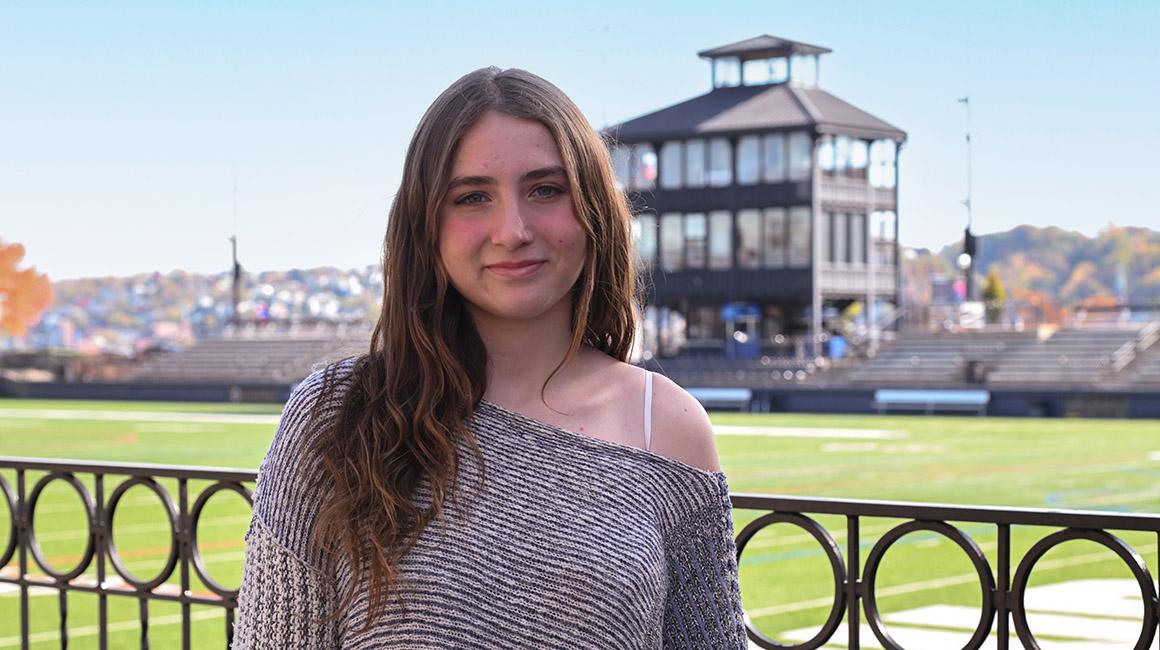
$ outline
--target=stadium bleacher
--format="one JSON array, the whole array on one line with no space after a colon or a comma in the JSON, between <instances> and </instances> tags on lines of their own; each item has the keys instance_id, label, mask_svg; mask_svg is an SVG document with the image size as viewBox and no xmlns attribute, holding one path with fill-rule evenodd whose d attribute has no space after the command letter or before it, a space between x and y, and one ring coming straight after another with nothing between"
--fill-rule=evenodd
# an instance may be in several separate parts
<instances>
[{"instance_id":1,"label":"stadium bleacher","mask_svg":"<svg viewBox=\"0 0 1160 650\"><path fill-rule=\"evenodd\" d=\"M1035 332L988 331L947 333L912 333L903 335L876 357L847 375L851 384L883 386L950 386L976 383L995 386L1127 383L1128 378L1123 368L1139 366L1136 377L1151 381L1152 373L1160 371L1149 365L1160 361L1142 359L1133 364L1136 348L1147 327L1141 323L1107 328L1064 329L1039 335Z\"/></svg>"},{"instance_id":2,"label":"stadium bleacher","mask_svg":"<svg viewBox=\"0 0 1160 650\"><path fill-rule=\"evenodd\" d=\"M908 333L899 337L893 345L881 350L875 358L849 373L848 380L855 385L892 386L961 385L965 382L970 360L980 362L985 369L994 368L1005 358L1035 344L1037 340L1035 332L961 332L957 333Z\"/></svg>"},{"instance_id":3,"label":"stadium bleacher","mask_svg":"<svg viewBox=\"0 0 1160 650\"><path fill-rule=\"evenodd\" d=\"M221 382L267 384L274 383L294 383L305 377L316 364L332 361L366 351L368 336L345 335L341 336L312 336L288 338L225 338L204 340L183 351L157 355L142 364L127 380L134 381L185 383L202 383Z\"/></svg>"},{"instance_id":4,"label":"stadium bleacher","mask_svg":"<svg viewBox=\"0 0 1160 650\"><path fill-rule=\"evenodd\" d=\"M1138 325L1111 329L1082 329L1062 330L1036 344L1022 348L1005 357L995 371L988 376L988 382L995 384L1094 384L1116 379L1119 368L1113 363L1118 351L1134 346L1142 328Z\"/></svg>"}]
</instances>

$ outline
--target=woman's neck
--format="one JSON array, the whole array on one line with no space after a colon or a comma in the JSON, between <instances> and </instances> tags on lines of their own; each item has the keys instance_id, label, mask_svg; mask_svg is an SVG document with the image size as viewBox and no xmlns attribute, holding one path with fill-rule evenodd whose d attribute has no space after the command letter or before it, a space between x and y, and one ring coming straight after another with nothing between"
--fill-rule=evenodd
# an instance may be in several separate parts
<instances>
[{"instance_id":1,"label":"woman's neck","mask_svg":"<svg viewBox=\"0 0 1160 650\"><path fill-rule=\"evenodd\" d=\"M571 305L563 300L560 305L537 318L526 320L512 320L495 318L487 314L473 313L473 319L487 352L488 359L486 399L506 406L516 406L540 402L541 388L564 357L571 341ZM554 376L544 392L546 397L558 393L577 369L576 358Z\"/></svg>"}]
</instances>

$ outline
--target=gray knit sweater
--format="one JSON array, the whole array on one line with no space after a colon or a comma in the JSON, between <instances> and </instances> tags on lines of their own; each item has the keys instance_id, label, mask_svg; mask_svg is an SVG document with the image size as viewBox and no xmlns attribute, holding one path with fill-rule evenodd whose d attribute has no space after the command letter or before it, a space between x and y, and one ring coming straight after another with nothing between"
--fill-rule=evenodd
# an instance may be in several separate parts
<instances>
[{"instance_id":1,"label":"gray knit sweater","mask_svg":"<svg viewBox=\"0 0 1160 650\"><path fill-rule=\"evenodd\" d=\"M321 385L321 371L299 384L286 405L275 438L260 469L234 631L234 649L337 648L396 650L469 648L714 649L744 650L746 643L726 475L710 473L649 451L573 433L482 401L468 422L485 458L485 482L479 487L477 461L465 442L459 441L461 499L446 500L443 514L426 528L401 565L405 611L389 610L380 615L369 633L359 634L366 616L365 588L345 617L327 625L316 620L347 587L348 571L324 576L309 537L320 496L312 486L320 471L320 462L304 453L312 432L303 426ZM429 504L430 492L421 484L415 500ZM339 376L348 378L351 364L346 361Z\"/></svg>"}]
</instances>

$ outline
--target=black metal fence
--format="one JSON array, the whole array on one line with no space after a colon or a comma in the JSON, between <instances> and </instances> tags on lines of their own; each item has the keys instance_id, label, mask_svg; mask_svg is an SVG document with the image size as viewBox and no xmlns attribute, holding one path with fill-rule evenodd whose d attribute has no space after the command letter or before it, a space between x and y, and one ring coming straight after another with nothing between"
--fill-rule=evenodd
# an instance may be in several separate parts
<instances>
[{"instance_id":1,"label":"black metal fence","mask_svg":"<svg viewBox=\"0 0 1160 650\"><path fill-rule=\"evenodd\" d=\"M67 648L69 641L69 592L96 594L98 647L104 650L108 643L108 598L129 598L138 600L141 648L150 648L149 604L158 600L180 603L182 649L191 648L191 605L210 605L224 608L226 643L231 639L237 591L221 585L208 573L197 539L198 524L208 499L220 491L233 491L252 504L252 493L247 484L254 484L257 472L249 470L126 463L99 463L26 458L0 457L0 469L15 470L15 487L0 474L0 495L11 514L6 543L0 530L0 583L16 584L19 588L21 649L26 650L30 645L29 588L46 587L58 590L60 647ZM122 560L113 537L113 521L124 493L138 485L156 494L165 510L169 526L170 552L161 572L145 580L133 574ZM89 533L78 564L66 570L55 568L43 554L33 526L36 509L46 487L59 480L76 491L85 509ZM195 594L190 585L195 574L213 595ZM178 592L156 589L172 577L178 571ZM157 479L176 479L176 499ZM211 481L195 494L190 494L190 481ZM3 571L16 558L16 577L7 577ZM48 472L29 485L28 472ZM96 580L80 579L93 566ZM126 586L115 586L109 581L114 576ZM78 475L91 479L92 491ZM32 575L33 564L44 577ZM7 621L2 628L12 629Z\"/></svg>"},{"instance_id":2,"label":"black metal fence","mask_svg":"<svg viewBox=\"0 0 1160 650\"><path fill-rule=\"evenodd\" d=\"M0 474L0 496L11 514L7 540L0 548L0 582L19 587L21 646L29 647L29 588L47 587L58 591L61 648L69 641L69 592L95 593L98 604L98 645L104 650L108 641L108 597L138 600L141 648L149 647L149 603L159 600L180 603L182 649L191 647L191 605L223 607L227 645L231 638L237 591L223 586L209 576L197 539L198 523L208 499L222 490L235 492L251 503L256 472L249 470L0 457L0 468L15 471L15 486ZM1125 562L1138 585L1144 606L1136 649L1151 647L1160 613L1156 587L1143 558L1111 531L1148 531L1160 537L1160 516L1106 513L939 505L873 501L814 499L733 494L734 509L765 512L742 529L736 538L739 558L757 533L777 523L798 527L816 540L832 568L834 596L829 616L814 637L797 645L781 644L749 626L750 639L760 647L811 650L830 642L844 620L848 626L848 649L861 648L860 623L862 615L878 640L887 649L900 649L881 618L874 589L885 552L906 535L921 530L948 538L966 554L978 577L982 600L977 627L965 649L980 649L996 627L998 649L1007 650L1011 624L1023 648L1040 648L1028 625L1024 597L1035 564L1051 549L1068 540L1087 540L1106 547ZM170 530L171 550L161 572L144 580L126 569L112 534L117 507L126 491L137 485L152 491L164 506ZM44 556L32 525L37 506L46 487L59 480L75 490L86 510L88 536L80 562L65 571L54 567ZM977 542L951 522L993 525L998 537L997 566L993 569ZM860 524L868 517L906 520L879 537L862 562ZM1044 533L1021 557L1012 557L1012 526L1037 529ZM812 515L841 516L847 525L845 551ZM213 595L194 594L190 583L195 574ZM157 590L178 571L179 591ZM177 486L176 499L157 479L174 479ZM211 482L191 495L190 481ZM79 579L95 563L95 580ZM13 578L2 572L15 560L17 570ZM124 586L111 585L109 566ZM29 486L28 471L43 475ZM43 574L32 574L34 564Z\"/></svg>"},{"instance_id":3,"label":"black metal fence","mask_svg":"<svg viewBox=\"0 0 1160 650\"><path fill-rule=\"evenodd\" d=\"M742 529L737 538L738 557L743 557L746 546L760 530L775 524L789 524L800 528L817 540L833 571L834 601L828 618L813 638L796 645L782 644L749 627L750 638L762 648L789 648L811 650L830 642L844 619L848 627L848 649L861 649L860 620L862 613L878 641L887 650L901 650L881 618L874 590L883 556L903 536L918 531L927 531L951 540L967 555L978 577L982 600L977 627L963 650L981 649L995 626L998 650L1008 650L1011 624L1024 648L1041 648L1029 626L1024 601L1029 579L1038 561L1050 550L1068 540L1087 540L1106 547L1124 561L1138 585L1144 606L1139 636L1133 648L1144 650L1150 647L1157 631L1158 603L1156 586L1142 556L1110 531L1145 531L1160 535L1160 516L1111 513L1002 508L871 501L817 499L738 494L731 496L734 508L768 511ZM948 522L994 525L998 540L997 567L993 570L985 554L970 536ZM878 538L862 564L860 525L864 518L906 519ZM1020 558L1012 556L1012 526L1035 528L1044 533ZM845 554L829 532L808 515L842 515L846 522Z\"/></svg>"}]
</instances>

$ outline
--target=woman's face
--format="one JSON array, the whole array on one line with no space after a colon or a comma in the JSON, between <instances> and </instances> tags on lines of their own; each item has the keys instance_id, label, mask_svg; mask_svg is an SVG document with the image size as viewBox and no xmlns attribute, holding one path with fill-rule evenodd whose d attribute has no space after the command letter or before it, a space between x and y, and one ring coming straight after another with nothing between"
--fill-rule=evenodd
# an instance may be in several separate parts
<instances>
[{"instance_id":1,"label":"woman's face","mask_svg":"<svg viewBox=\"0 0 1160 650\"><path fill-rule=\"evenodd\" d=\"M498 112L486 112L465 134L453 159L448 188L439 208L439 253L450 282L463 297L473 317L523 322L549 315L571 314L570 293L582 270L586 253L586 236L576 218L568 182L556 143L548 130L539 122L512 117Z\"/></svg>"}]
</instances>

